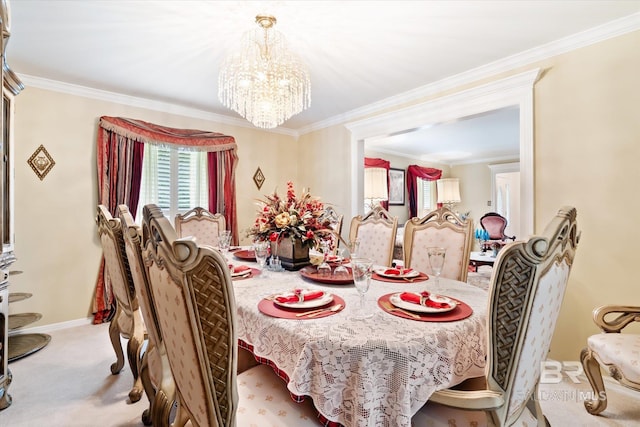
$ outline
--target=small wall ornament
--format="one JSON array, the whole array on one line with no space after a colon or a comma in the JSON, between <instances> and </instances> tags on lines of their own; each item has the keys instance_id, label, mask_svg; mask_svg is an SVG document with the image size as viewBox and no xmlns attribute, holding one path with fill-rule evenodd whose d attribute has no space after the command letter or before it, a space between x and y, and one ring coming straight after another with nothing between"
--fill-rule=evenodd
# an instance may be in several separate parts
<instances>
[{"instance_id":1,"label":"small wall ornament","mask_svg":"<svg viewBox=\"0 0 640 427\"><path fill-rule=\"evenodd\" d=\"M29 164L40 180L42 181L55 164L55 162L43 145L40 145L33 154L32 154L27 163Z\"/></svg>"},{"instance_id":2,"label":"small wall ornament","mask_svg":"<svg viewBox=\"0 0 640 427\"><path fill-rule=\"evenodd\" d=\"M254 182L258 189L259 190L260 190L263 184L266 179L262 172L260 167L258 167L253 177Z\"/></svg>"}]
</instances>

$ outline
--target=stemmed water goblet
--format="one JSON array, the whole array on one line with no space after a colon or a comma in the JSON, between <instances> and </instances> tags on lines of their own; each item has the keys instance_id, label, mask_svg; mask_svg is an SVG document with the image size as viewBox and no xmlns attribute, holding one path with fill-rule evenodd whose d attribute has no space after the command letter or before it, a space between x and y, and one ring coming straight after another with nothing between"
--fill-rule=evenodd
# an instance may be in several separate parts
<instances>
[{"instance_id":1,"label":"stemmed water goblet","mask_svg":"<svg viewBox=\"0 0 640 427\"><path fill-rule=\"evenodd\" d=\"M218 240L218 245L219 249L225 257L226 258L230 247L231 239L231 231L225 230L226 231L221 231Z\"/></svg>"},{"instance_id":2,"label":"stemmed water goblet","mask_svg":"<svg viewBox=\"0 0 640 427\"><path fill-rule=\"evenodd\" d=\"M357 313L353 316L353 320L362 320L370 318L374 315L365 311L365 294L369 289L371 280L373 263L372 259L364 258L352 258L351 263L355 287L360 296L359 307Z\"/></svg>"},{"instance_id":3,"label":"stemmed water goblet","mask_svg":"<svg viewBox=\"0 0 640 427\"><path fill-rule=\"evenodd\" d=\"M348 249L342 248L340 249L339 250L340 258L338 261L338 265L334 270L332 275L336 278L340 278L340 279L349 277L349 272L348 270L343 264L347 250Z\"/></svg>"},{"instance_id":4,"label":"stemmed water goblet","mask_svg":"<svg viewBox=\"0 0 640 427\"><path fill-rule=\"evenodd\" d=\"M439 277L442 271L444 264L446 252L446 248L438 247L428 247L427 250L428 258L432 274L436 277L435 283L436 287L439 283Z\"/></svg>"},{"instance_id":5,"label":"stemmed water goblet","mask_svg":"<svg viewBox=\"0 0 640 427\"><path fill-rule=\"evenodd\" d=\"M327 261L329 253L329 245L327 241L321 241L321 247L322 247L321 251L323 255L323 260L321 264L317 268L317 272L318 276L323 277L331 277L331 267Z\"/></svg>"},{"instance_id":6,"label":"stemmed water goblet","mask_svg":"<svg viewBox=\"0 0 640 427\"><path fill-rule=\"evenodd\" d=\"M262 274L265 279L267 276L266 264L269 253L269 243L265 241L257 241L253 243L253 248L255 255L256 260L260 268Z\"/></svg>"}]
</instances>

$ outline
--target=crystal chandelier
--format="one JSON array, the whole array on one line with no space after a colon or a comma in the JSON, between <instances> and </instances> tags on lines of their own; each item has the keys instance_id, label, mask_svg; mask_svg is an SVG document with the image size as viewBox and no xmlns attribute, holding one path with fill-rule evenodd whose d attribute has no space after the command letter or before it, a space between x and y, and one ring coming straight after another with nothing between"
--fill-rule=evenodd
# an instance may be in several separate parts
<instances>
[{"instance_id":1,"label":"crystal chandelier","mask_svg":"<svg viewBox=\"0 0 640 427\"><path fill-rule=\"evenodd\" d=\"M284 37L272 27L276 24L276 17L265 15L259 15L255 17L259 28L248 32L243 36L240 51L231 54L224 60L219 77L219 98L224 106L237 112L256 126L262 128L274 128L310 106L310 82L309 73L306 67L297 56L288 50Z\"/></svg>"}]
</instances>

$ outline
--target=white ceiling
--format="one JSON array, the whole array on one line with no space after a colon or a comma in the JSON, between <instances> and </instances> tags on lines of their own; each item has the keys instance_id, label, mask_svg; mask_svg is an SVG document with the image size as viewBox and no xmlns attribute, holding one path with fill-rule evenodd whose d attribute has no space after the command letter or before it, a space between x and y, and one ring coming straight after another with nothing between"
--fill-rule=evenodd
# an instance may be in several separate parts
<instances>
[{"instance_id":1,"label":"white ceiling","mask_svg":"<svg viewBox=\"0 0 640 427\"><path fill-rule=\"evenodd\" d=\"M11 0L11 38L8 45L7 58L10 67L23 78L47 79L171 104L229 117L240 117L222 106L217 98L219 64L245 31L255 28L254 19L258 13L272 13L278 20L276 28L284 34L292 48L310 68L313 100L309 109L285 122L284 128L300 131L323 122L349 116L353 111L446 78L637 13L640 9L640 1L544 1L231 1ZM444 130L467 128L476 121L483 121L483 133L458 138L462 145L447 143L446 151L470 152L473 159L478 157L477 147L488 147L478 142L483 136L494 143L491 156L503 156L512 140L513 124L501 123L514 117L513 111L504 111L495 117L479 117L396 136L393 141L406 143L407 135L418 136L422 148L442 140Z\"/></svg>"}]
</instances>

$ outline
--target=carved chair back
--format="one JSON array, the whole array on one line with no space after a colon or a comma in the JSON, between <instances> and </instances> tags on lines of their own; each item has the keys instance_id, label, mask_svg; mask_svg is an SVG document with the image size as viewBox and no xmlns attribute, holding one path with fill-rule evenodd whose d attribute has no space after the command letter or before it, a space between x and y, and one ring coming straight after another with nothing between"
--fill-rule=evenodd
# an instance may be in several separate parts
<instances>
[{"instance_id":1,"label":"carved chair back","mask_svg":"<svg viewBox=\"0 0 640 427\"><path fill-rule=\"evenodd\" d=\"M556 216L547 226L542 235L531 237L528 241L507 244L498 255L494 267L489 303L489 350L487 371L488 375L487 382L489 389L503 393L506 403L492 414L500 421L499 425L509 425L520 416L529 400L535 395L540 376L541 362L546 359L572 266L579 239L575 208L565 206L559 210Z\"/></svg>"},{"instance_id":2,"label":"carved chair back","mask_svg":"<svg viewBox=\"0 0 640 427\"><path fill-rule=\"evenodd\" d=\"M125 253L124 242L120 220L112 217L105 205L98 205L97 210L96 222L105 260L105 266L111 285L116 305L116 310L110 323L109 331L110 337L117 359L111 367L112 374L118 373L124 365L124 355L120 340L120 336L129 340L127 344L127 356L134 378L134 386L130 393L130 398L134 402L140 399L142 392L142 387L138 377L138 364L145 333L145 326L141 315L129 264Z\"/></svg>"},{"instance_id":3,"label":"carved chair back","mask_svg":"<svg viewBox=\"0 0 640 427\"><path fill-rule=\"evenodd\" d=\"M393 217L385 209L380 206L375 206L369 213L364 216L359 215L351 219L349 239L352 241L358 239L360 243L357 252L358 256L372 259L375 265L386 266L390 266L392 262L397 228L397 217Z\"/></svg>"},{"instance_id":4,"label":"carved chair back","mask_svg":"<svg viewBox=\"0 0 640 427\"><path fill-rule=\"evenodd\" d=\"M214 214L207 210L201 207L196 207L183 214L177 214L175 218L175 230L178 237L184 237L191 236L195 237L198 243L217 247L220 233L226 229L226 221L224 216L219 213Z\"/></svg>"},{"instance_id":5,"label":"carved chair back","mask_svg":"<svg viewBox=\"0 0 640 427\"><path fill-rule=\"evenodd\" d=\"M237 358L237 334L234 314L236 310L233 288L226 260L219 252L207 246L199 246L193 237L177 238L173 228L156 205L148 205L143 208L143 252L148 268L149 281L159 323L163 336L167 354L176 385L179 404L175 422L181 425L189 418L195 426L234 426L238 399L236 378Z\"/></svg>"},{"instance_id":6,"label":"carved chair back","mask_svg":"<svg viewBox=\"0 0 640 427\"><path fill-rule=\"evenodd\" d=\"M126 255L128 260L141 312L146 326L148 337L148 343L147 348L142 358L140 374L150 405L149 409L143 415L143 420L146 424L150 423L155 426L168 426L170 413L175 397L175 389L159 327L146 270L142 254L142 228L136 224L127 206L122 204L118 208L118 214L122 227Z\"/></svg>"},{"instance_id":7,"label":"carved chair back","mask_svg":"<svg viewBox=\"0 0 640 427\"><path fill-rule=\"evenodd\" d=\"M446 248L445 263L442 270L441 277L462 281L466 283L472 240L472 220L464 220L444 206L429 213L422 218L411 218L405 225L403 249L404 253L404 261L406 266L423 272L430 272L430 266L427 251L427 247L442 247Z\"/></svg>"},{"instance_id":8,"label":"carved chair back","mask_svg":"<svg viewBox=\"0 0 640 427\"><path fill-rule=\"evenodd\" d=\"M484 230L488 232L490 240L498 240L503 241L507 239L515 240L515 236L508 236L504 234L504 232L508 223L506 218L499 214L494 212L490 212L483 215L480 219L480 224Z\"/></svg>"},{"instance_id":9,"label":"carved chair back","mask_svg":"<svg viewBox=\"0 0 640 427\"><path fill-rule=\"evenodd\" d=\"M343 219L343 215L337 213L333 207L327 206L325 210L324 216L330 220L332 230L338 235L331 235L331 244L332 252L334 255L336 254L340 244L340 240L338 236L342 233Z\"/></svg>"}]
</instances>

